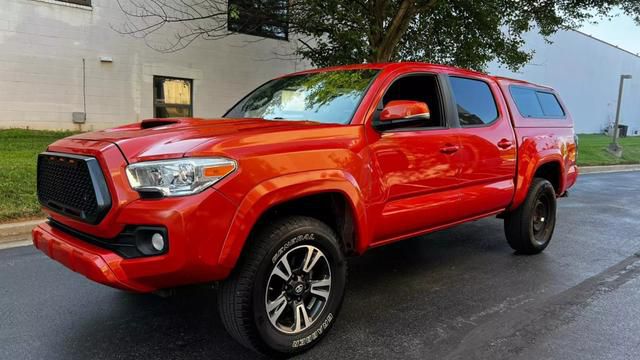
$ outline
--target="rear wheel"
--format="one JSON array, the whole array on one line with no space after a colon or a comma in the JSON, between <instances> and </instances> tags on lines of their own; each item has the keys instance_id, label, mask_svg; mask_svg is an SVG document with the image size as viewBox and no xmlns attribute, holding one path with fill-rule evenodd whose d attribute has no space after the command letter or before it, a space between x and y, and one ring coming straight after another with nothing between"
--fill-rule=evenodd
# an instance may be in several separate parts
<instances>
[{"instance_id":1,"label":"rear wheel","mask_svg":"<svg viewBox=\"0 0 640 360\"><path fill-rule=\"evenodd\" d=\"M334 322L342 302L346 280L346 263L334 232L327 225L313 218L296 216L281 219L257 232L231 276L221 285L219 293L220 314L224 324L231 336L244 345L259 352L271 355L291 355L305 351L319 341L326 333Z\"/></svg>"},{"instance_id":2,"label":"rear wheel","mask_svg":"<svg viewBox=\"0 0 640 360\"><path fill-rule=\"evenodd\" d=\"M548 180L540 178L535 178L532 182L527 196L524 202L515 210L506 215L504 224L505 232L509 245L518 252L524 254L536 254L541 252L548 246L554 231L556 219L556 195L553 186Z\"/></svg>"}]
</instances>

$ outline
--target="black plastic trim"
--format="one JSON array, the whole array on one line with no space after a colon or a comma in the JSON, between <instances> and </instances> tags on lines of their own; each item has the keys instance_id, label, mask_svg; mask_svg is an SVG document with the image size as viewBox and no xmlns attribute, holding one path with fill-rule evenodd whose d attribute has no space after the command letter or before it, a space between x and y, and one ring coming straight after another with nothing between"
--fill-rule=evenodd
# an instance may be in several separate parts
<instances>
[{"instance_id":1,"label":"black plastic trim","mask_svg":"<svg viewBox=\"0 0 640 360\"><path fill-rule=\"evenodd\" d=\"M166 228L161 226L131 225L126 226L124 230L114 238L102 238L81 232L51 218L48 221L49 225L56 229L66 233L80 240L95 246L112 251L124 258L130 259L135 258L154 256L165 254L169 251L169 243L168 232ZM143 253L139 248L140 234L146 232L157 232L162 234L165 240L165 247L162 251L154 253Z\"/></svg>"},{"instance_id":2,"label":"black plastic trim","mask_svg":"<svg viewBox=\"0 0 640 360\"><path fill-rule=\"evenodd\" d=\"M79 214L71 211L65 211L65 204L53 204L49 202L46 203L42 201L38 191L38 200L41 205L53 211L72 218L94 225L98 224L107 214L111 208L112 204L111 197L105 178L98 160L94 157L71 154L52 152L43 152L38 155L38 167L37 174L40 175L40 158L45 157L54 157L72 159L84 162L88 169L97 203L97 212L95 216L90 216L81 211Z\"/></svg>"}]
</instances>

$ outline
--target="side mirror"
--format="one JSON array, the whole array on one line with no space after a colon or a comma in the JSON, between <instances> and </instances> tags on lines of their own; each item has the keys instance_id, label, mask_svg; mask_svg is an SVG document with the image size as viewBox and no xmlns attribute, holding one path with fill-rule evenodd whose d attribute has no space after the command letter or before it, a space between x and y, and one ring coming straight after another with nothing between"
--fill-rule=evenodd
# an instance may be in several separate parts
<instances>
[{"instance_id":1,"label":"side mirror","mask_svg":"<svg viewBox=\"0 0 640 360\"><path fill-rule=\"evenodd\" d=\"M395 100L389 102L384 108L380 114L379 121L384 122L396 120L430 120L430 111L428 106L425 102L406 100Z\"/></svg>"}]
</instances>

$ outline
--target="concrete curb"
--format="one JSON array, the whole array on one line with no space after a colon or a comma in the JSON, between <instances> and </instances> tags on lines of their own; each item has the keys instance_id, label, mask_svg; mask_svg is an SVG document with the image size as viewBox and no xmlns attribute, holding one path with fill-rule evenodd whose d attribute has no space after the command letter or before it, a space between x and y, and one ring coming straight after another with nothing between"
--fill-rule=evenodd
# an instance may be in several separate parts
<instances>
[{"instance_id":1,"label":"concrete curb","mask_svg":"<svg viewBox=\"0 0 640 360\"><path fill-rule=\"evenodd\" d=\"M606 173L615 172L636 171L640 171L640 164L632 164L630 165L617 165L595 166L580 166L579 169L580 174Z\"/></svg>"},{"instance_id":2,"label":"concrete curb","mask_svg":"<svg viewBox=\"0 0 640 360\"><path fill-rule=\"evenodd\" d=\"M28 245L30 242L30 236L31 230L39 224L45 221L44 219L40 219L36 220L33 220L21 222L4 224L0 224L0 249L12 247Z\"/></svg>"}]
</instances>

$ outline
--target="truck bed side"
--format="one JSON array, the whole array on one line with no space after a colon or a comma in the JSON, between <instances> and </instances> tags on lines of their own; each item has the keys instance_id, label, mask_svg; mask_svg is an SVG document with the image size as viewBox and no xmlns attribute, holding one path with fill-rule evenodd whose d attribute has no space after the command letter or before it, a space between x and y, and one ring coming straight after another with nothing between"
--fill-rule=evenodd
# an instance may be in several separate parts
<instances>
[{"instance_id":1,"label":"truck bed side","mask_svg":"<svg viewBox=\"0 0 640 360\"><path fill-rule=\"evenodd\" d=\"M530 184L534 177L544 177L550 180L554 186L557 195L561 196L575 183L578 173L576 162L577 146L573 120L565 105L556 91L548 87L540 86L521 81L503 78L496 78L508 106L517 141L518 151L516 183L516 189L510 209L518 207L525 199ZM556 116L532 115L523 110L523 104L526 100L520 101L520 109L514 99L513 93L520 91L534 90L536 94L548 95L553 94L562 108L563 116Z\"/></svg>"}]
</instances>

